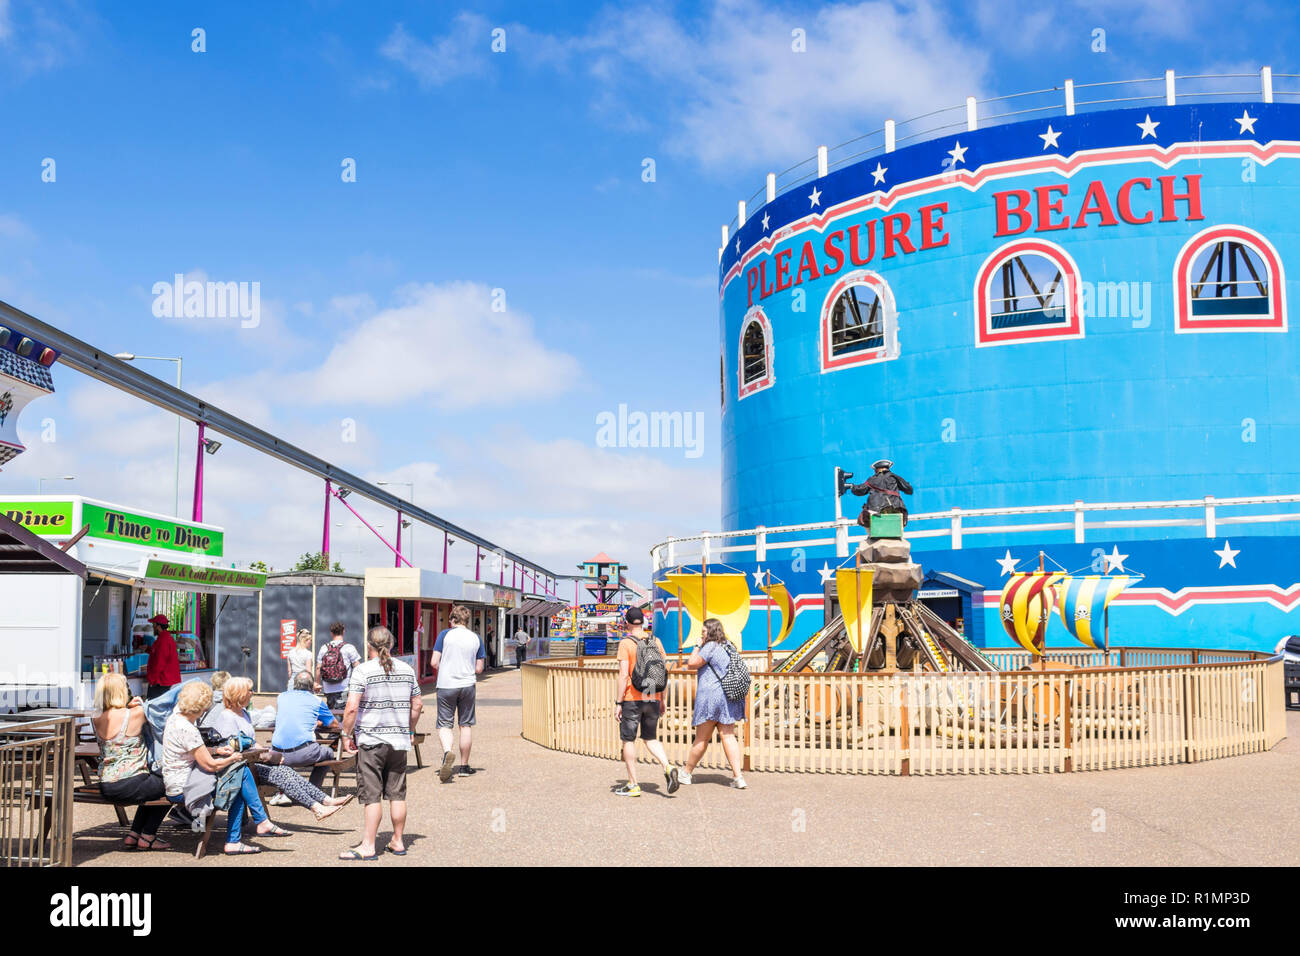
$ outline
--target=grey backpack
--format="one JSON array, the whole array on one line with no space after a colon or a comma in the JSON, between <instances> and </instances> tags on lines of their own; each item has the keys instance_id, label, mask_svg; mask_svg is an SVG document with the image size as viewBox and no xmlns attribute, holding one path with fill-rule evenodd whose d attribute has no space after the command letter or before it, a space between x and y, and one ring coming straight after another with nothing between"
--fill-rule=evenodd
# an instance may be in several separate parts
<instances>
[{"instance_id":1,"label":"grey backpack","mask_svg":"<svg viewBox=\"0 0 1300 956\"><path fill-rule=\"evenodd\" d=\"M661 692L667 685L667 661L658 643L653 637L644 641L634 638L636 645L636 661L630 677L632 685L638 692L649 695Z\"/></svg>"}]
</instances>

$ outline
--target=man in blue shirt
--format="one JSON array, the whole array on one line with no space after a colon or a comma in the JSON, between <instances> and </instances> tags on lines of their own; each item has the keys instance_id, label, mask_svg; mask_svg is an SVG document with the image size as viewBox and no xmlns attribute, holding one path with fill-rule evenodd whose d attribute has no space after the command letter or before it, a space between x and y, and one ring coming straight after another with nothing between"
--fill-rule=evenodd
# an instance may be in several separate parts
<instances>
[{"instance_id":1,"label":"man in blue shirt","mask_svg":"<svg viewBox=\"0 0 1300 956\"><path fill-rule=\"evenodd\" d=\"M276 721L271 743L272 749L282 754L282 763L287 766L307 766L334 759L334 752L328 747L316 741L316 728L319 723L327 730L338 730L340 725L325 703L313 694L314 677L306 671L294 676L293 688L278 695L276 706ZM309 778L311 783L319 788L325 779L325 767L314 767Z\"/></svg>"}]
</instances>

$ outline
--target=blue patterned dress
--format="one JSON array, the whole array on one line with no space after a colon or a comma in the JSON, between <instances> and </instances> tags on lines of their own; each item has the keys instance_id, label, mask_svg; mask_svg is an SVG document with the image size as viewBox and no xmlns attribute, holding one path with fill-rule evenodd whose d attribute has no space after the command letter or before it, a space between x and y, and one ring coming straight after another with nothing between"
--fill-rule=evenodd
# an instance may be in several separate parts
<instances>
[{"instance_id":1,"label":"blue patterned dress","mask_svg":"<svg viewBox=\"0 0 1300 956\"><path fill-rule=\"evenodd\" d=\"M726 648L721 642L710 642L701 646L698 651L706 663L699 670L692 722L695 727L710 720L729 725L742 721L744 717L744 700L727 701L721 682L721 677L727 671L729 656Z\"/></svg>"}]
</instances>

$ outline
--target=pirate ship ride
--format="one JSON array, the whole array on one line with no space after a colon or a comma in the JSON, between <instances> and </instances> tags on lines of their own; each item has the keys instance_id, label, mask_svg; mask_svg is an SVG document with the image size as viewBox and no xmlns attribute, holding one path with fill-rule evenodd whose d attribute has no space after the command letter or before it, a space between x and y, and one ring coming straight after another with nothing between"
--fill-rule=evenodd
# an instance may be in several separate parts
<instances>
[{"instance_id":1,"label":"pirate ship ride","mask_svg":"<svg viewBox=\"0 0 1300 956\"><path fill-rule=\"evenodd\" d=\"M994 676L1000 672L995 662L916 596L924 576L894 515L871 516L871 532L852 561L834 571L825 602L826 623L792 651L773 657L789 635L796 611L789 589L769 571L753 575L758 589L767 596L768 650L766 671L772 675L916 674ZM1049 660L1046 638L1054 613L1069 635L1090 649L1109 651L1109 605L1137 578L1133 575L1076 574L1046 570L1042 553L1038 571L1011 574L1000 596L1000 619L1009 638L1032 655L1023 672L1077 669L1075 664ZM958 682L931 686L923 724L964 744L979 744L991 736L1007 737L1025 722L1049 728L1063 712L1060 690L1053 681L1030 678L1022 683L1003 687L990 694L983 685ZM711 617L719 619L728 634L741 634L751 614L750 577L732 568L710 571L706 563L698 571L678 569L663 576L658 584L678 599L678 649L694 647L699 624ZM871 708L859 689L856 709L847 703L855 696L850 688L814 682L801 686L759 676L751 716L755 733L778 736L794 722L829 727L854 710L861 716ZM1137 731L1135 690L1127 682L1104 679L1098 685L1097 729ZM885 732L884 725L858 719L860 730L869 736ZM772 612L779 612L779 625L773 633Z\"/></svg>"}]
</instances>

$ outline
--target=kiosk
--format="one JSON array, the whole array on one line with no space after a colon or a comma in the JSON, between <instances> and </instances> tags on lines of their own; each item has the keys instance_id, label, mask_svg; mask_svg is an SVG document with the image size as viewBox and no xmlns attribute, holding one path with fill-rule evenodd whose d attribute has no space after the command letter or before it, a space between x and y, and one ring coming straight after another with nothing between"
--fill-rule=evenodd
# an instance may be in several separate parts
<instances>
[{"instance_id":1,"label":"kiosk","mask_svg":"<svg viewBox=\"0 0 1300 956\"><path fill-rule=\"evenodd\" d=\"M50 706L88 707L98 674L111 669L125 672L134 692L144 692L144 669L152 633L147 620L158 612L167 615L177 643L183 677L205 676L217 668L216 653L225 605L232 596L256 594L265 584L265 574L232 568L223 560L224 532L219 526L187 521L80 496L1 496L0 515L59 548L86 568L85 579L75 575L0 575L0 658L15 674L13 684L24 684L23 674L39 676L48 689ZM17 608L26 606L40 618L43 640L22 639ZM32 606L31 597L39 591L39 604Z\"/></svg>"}]
</instances>

